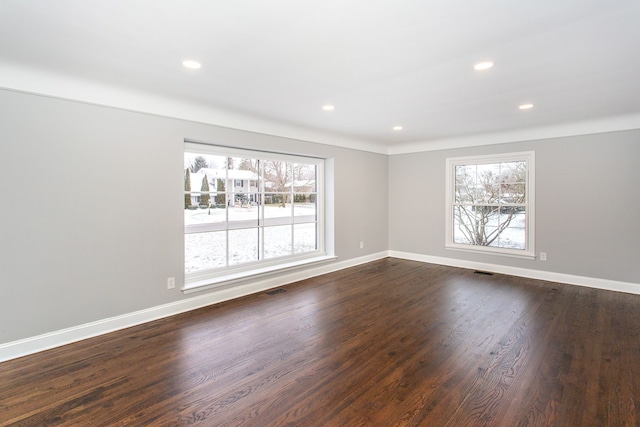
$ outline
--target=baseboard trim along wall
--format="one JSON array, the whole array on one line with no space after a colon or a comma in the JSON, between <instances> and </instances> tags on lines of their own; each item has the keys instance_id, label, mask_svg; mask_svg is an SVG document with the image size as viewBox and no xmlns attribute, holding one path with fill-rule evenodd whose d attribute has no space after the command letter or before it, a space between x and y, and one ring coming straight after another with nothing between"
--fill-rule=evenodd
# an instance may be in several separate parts
<instances>
[{"instance_id":1,"label":"baseboard trim along wall","mask_svg":"<svg viewBox=\"0 0 640 427\"><path fill-rule=\"evenodd\" d=\"M201 295L154 307L72 327L6 343L0 344L0 362L9 360L68 344L163 318L259 292L336 271L388 257L388 253L385 251L353 259L325 264L318 266L294 271L278 276L272 276L261 280L257 279L249 283L206 293Z\"/></svg>"},{"instance_id":2,"label":"baseboard trim along wall","mask_svg":"<svg viewBox=\"0 0 640 427\"><path fill-rule=\"evenodd\" d=\"M479 270L516 276L634 294L640 294L640 284L593 278L539 270L527 269L441 257L395 251L385 251L366 256L310 268L229 288L211 292L182 300L130 313L7 343L0 344L0 362L9 360L134 326L255 293L362 264L387 257L391 257L462 268Z\"/></svg>"},{"instance_id":3,"label":"baseboard trim along wall","mask_svg":"<svg viewBox=\"0 0 640 427\"><path fill-rule=\"evenodd\" d=\"M640 294L640 284L566 274L540 270L528 269L493 264L468 261L450 258L440 257L396 251L390 250L388 256L404 259L468 269L480 270L490 272L548 281L581 286L626 293L635 294Z\"/></svg>"}]
</instances>

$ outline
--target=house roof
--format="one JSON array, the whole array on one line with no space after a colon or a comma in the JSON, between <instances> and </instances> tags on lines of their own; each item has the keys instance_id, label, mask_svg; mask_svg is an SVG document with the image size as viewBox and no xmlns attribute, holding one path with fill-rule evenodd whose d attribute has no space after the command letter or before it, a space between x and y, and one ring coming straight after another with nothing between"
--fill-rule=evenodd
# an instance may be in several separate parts
<instances>
[{"instance_id":1,"label":"house roof","mask_svg":"<svg viewBox=\"0 0 640 427\"><path fill-rule=\"evenodd\" d=\"M636 0L541 0L530 2L504 0L443 0L427 1L403 0L248 0L228 2L160 0L1 0L0 5L0 87L204 122L262 133L392 154L404 152L617 130L640 128L640 79L636 78L640 63L640 3ZM187 58L201 62L201 69L186 69L180 63ZM473 65L484 60L496 64L486 71L475 71ZM517 107L527 102L535 105L527 111ZM329 104L335 107L331 112L321 108Z\"/></svg>"},{"instance_id":2,"label":"house roof","mask_svg":"<svg viewBox=\"0 0 640 427\"><path fill-rule=\"evenodd\" d=\"M258 176L254 172L247 170L230 169L227 171L226 169L208 168L202 168L198 170L197 174L203 176L206 174L209 178L218 178L222 179L226 178L236 180L257 180Z\"/></svg>"},{"instance_id":3,"label":"house roof","mask_svg":"<svg viewBox=\"0 0 640 427\"><path fill-rule=\"evenodd\" d=\"M258 179L258 176L253 172L245 170L238 170L230 169L228 172L228 176L226 175L227 171L224 169L200 168L197 173L190 173L191 191L201 191L202 179L206 176L210 183L217 179L222 179L237 180L241 180L245 181L249 180L253 181ZM210 191L214 191L214 188L210 188Z\"/></svg>"}]
</instances>

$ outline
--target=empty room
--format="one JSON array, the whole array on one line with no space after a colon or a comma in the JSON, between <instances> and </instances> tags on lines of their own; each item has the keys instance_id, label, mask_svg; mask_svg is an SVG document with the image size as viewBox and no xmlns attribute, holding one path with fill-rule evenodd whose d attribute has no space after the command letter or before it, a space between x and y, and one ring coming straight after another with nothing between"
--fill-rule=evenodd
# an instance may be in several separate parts
<instances>
[{"instance_id":1,"label":"empty room","mask_svg":"<svg viewBox=\"0 0 640 427\"><path fill-rule=\"evenodd\" d=\"M640 3L634 0L435 2L410 1L4 0L0 1L0 171L0 426L572 426L640 426L640 365L640 78Z\"/></svg>"}]
</instances>

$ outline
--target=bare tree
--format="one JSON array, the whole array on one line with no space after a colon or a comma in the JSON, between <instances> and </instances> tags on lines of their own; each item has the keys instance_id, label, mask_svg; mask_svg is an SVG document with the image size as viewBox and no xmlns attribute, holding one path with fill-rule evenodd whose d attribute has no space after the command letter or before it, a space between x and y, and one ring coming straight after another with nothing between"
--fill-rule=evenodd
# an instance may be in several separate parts
<instances>
[{"instance_id":1,"label":"bare tree","mask_svg":"<svg viewBox=\"0 0 640 427\"><path fill-rule=\"evenodd\" d=\"M270 190L277 193L282 193L275 196L278 200L281 207L285 207L285 201L287 189L287 184L291 185L291 181L292 171L287 162L277 161L263 161L264 180Z\"/></svg>"},{"instance_id":2,"label":"bare tree","mask_svg":"<svg viewBox=\"0 0 640 427\"><path fill-rule=\"evenodd\" d=\"M522 211L526 198L525 180L526 176L526 164L522 162L511 162L482 167L456 166L454 214L455 224L469 244L484 246L490 246L510 224L516 215Z\"/></svg>"}]
</instances>

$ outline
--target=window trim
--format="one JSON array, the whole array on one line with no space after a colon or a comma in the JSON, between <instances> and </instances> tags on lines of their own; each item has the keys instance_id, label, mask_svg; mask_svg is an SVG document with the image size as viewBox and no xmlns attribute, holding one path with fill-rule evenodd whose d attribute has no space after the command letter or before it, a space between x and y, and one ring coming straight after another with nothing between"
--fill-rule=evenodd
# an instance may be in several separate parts
<instances>
[{"instance_id":1,"label":"window trim","mask_svg":"<svg viewBox=\"0 0 640 427\"><path fill-rule=\"evenodd\" d=\"M335 256L327 253L326 216L326 194L325 175L327 166L324 158L267 151L238 148L193 141L185 140L183 153L190 153L221 156L247 157L296 163L304 162L316 164L316 203L317 207L316 232L317 249L300 254L294 254L277 258L261 260L215 269L204 270L185 274L183 293L189 293L229 285L258 275L273 274L312 264L334 260ZM183 235L186 235L186 226L183 225Z\"/></svg>"},{"instance_id":2,"label":"window trim","mask_svg":"<svg viewBox=\"0 0 640 427\"><path fill-rule=\"evenodd\" d=\"M446 186L445 191L446 195L445 230L445 249L474 253L489 254L526 259L535 259L535 151L507 153L446 158ZM525 161L527 165L526 190L525 204L526 212L525 250L454 243L453 238L455 222L453 218L453 206L455 198L455 166L461 165L502 163L512 161Z\"/></svg>"}]
</instances>

